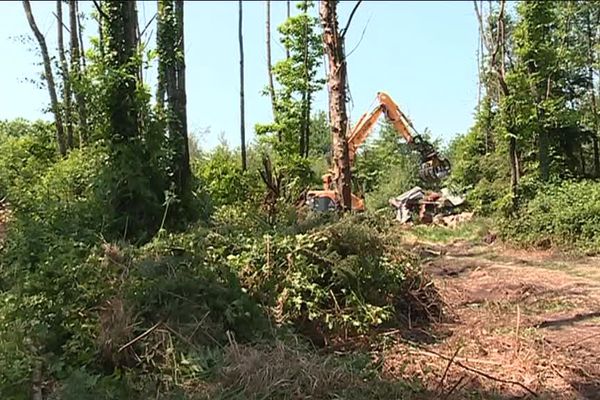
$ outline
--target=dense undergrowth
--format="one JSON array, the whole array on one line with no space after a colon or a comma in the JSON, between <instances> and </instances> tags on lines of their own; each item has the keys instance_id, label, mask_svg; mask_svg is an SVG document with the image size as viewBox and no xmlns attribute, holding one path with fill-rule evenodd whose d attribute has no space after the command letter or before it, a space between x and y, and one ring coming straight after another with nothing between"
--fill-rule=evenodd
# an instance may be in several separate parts
<instances>
[{"instance_id":1,"label":"dense undergrowth","mask_svg":"<svg viewBox=\"0 0 600 400\"><path fill-rule=\"evenodd\" d=\"M369 368L352 368L354 361L315 355L306 345L326 346L385 326L402 326L410 306L412 323L439 318L441 303L434 288L420 270L418 259L401 247L399 235L388 229L388 223L372 214L345 216L308 214L282 202L274 219L267 218L260 206L262 196L258 179L251 171L242 173L221 149L196 161L197 182L207 182L194 191L205 207L202 218L185 229L171 230L166 225L157 231L136 237L150 237L144 241L127 241L127 225L116 231L111 223L113 209L107 206L110 166L102 144L72 150L66 158L58 158L49 143L50 130L42 124L31 131L6 135L0 141L0 191L11 209L0 251L0 394L7 399L28 399L33 387L41 388L47 397L64 399L145 398L158 392L173 398L238 398L288 398L301 395L323 398L329 390L347 394L345 398L362 398L371 392L398 393L408 390L404 385L384 384L376 388L362 381ZM263 386L259 383L285 373L298 380L294 388L273 381ZM274 357L289 362L288 367L261 365ZM317 391L313 383L315 379L326 385ZM162 214L168 216L169 202L164 202ZM301 375L307 365L312 370Z\"/></svg>"},{"instance_id":2,"label":"dense undergrowth","mask_svg":"<svg viewBox=\"0 0 600 400\"><path fill-rule=\"evenodd\" d=\"M574 182L567 181L556 184L550 184L539 187L532 198L519 209L517 215L502 219L499 223L501 233L506 240L515 244L547 248L554 247L596 253L600 251L600 184L592 181Z\"/></svg>"}]
</instances>

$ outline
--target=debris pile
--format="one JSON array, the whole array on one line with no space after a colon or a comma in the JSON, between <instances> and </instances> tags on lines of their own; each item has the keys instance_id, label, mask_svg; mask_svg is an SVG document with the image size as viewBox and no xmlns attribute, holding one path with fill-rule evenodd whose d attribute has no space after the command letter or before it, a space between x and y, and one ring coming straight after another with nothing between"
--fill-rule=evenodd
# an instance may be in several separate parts
<instances>
[{"instance_id":1,"label":"debris pile","mask_svg":"<svg viewBox=\"0 0 600 400\"><path fill-rule=\"evenodd\" d=\"M472 219L473 213L461 212L461 206L466 203L464 198L454 194L447 188L443 188L440 192L430 191L425 191L420 186L416 186L397 197L389 199L389 204L396 209L396 220L403 224L417 221L428 224L433 223L453 227L460 223Z\"/></svg>"}]
</instances>

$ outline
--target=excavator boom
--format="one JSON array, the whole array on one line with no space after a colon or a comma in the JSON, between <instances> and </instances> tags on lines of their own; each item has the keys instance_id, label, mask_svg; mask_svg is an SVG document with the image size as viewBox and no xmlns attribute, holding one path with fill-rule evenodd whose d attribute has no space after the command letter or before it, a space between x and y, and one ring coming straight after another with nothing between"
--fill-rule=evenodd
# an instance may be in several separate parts
<instances>
[{"instance_id":1,"label":"excavator boom","mask_svg":"<svg viewBox=\"0 0 600 400\"><path fill-rule=\"evenodd\" d=\"M417 132L409 118L402 112L398 106L388 94L384 92L377 93L378 106L372 111L363 115L352 130L348 138L350 161L352 165L356 153L358 149L364 142L370 134L375 126L381 114L385 114L386 118L391 122L397 132L404 138L411 148L419 153L421 157L421 164L419 170L421 179L428 181L434 181L442 179L448 175L450 171L450 164L445 158L441 157L432 145L423 139Z\"/></svg>"}]
</instances>

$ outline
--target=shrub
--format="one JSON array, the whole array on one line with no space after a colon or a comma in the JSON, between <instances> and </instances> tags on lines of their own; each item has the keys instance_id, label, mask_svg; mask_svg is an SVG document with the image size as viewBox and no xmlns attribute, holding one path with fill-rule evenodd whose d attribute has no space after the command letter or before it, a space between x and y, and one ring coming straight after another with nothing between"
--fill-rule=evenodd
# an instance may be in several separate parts
<instances>
[{"instance_id":1,"label":"shrub","mask_svg":"<svg viewBox=\"0 0 600 400\"><path fill-rule=\"evenodd\" d=\"M505 239L512 242L528 245L540 245L545 246L554 245L567 248L578 248L589 251L600 251L600 184L588 181L583 182L566 182L542 186L533 199L521 206L517 215L511 218L506 218L500 222L501 232Z\"/></svg>"}]
</instances>

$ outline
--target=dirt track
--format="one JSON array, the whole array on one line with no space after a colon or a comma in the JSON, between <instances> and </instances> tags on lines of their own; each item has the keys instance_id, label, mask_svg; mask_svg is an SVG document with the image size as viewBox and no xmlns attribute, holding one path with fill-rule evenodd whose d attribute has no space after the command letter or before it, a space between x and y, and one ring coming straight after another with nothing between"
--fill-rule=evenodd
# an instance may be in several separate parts
<instances>
[{"instance_id":1,"label":"dirt track","mask_svg":"<svg viewBox=\"0 0 600 400\"><path fill-rule=\"evenodd\" d=\"M432 274L448 305L449 317L443 323L411 331L407 337L414 345L397 345L385 352L384 371L390 376L407 378L415 375L421 378L428 390L437 393L434 398L461 399L505 399L528 398L561 399L600 399L600 258L572 258L547 252L514 251L497 246L456 243L444 246L432 246L443 254L427 263L426 269Z\"/></svg>"}]
</instances>

